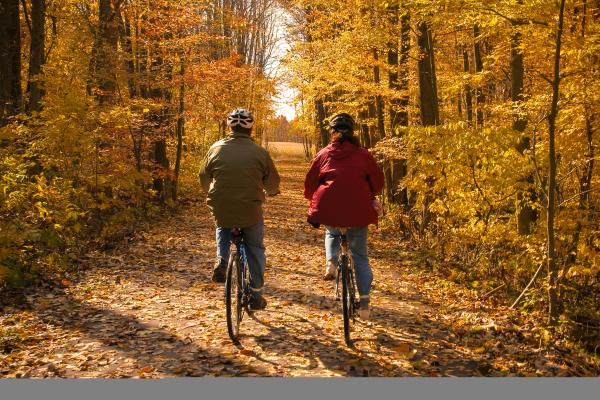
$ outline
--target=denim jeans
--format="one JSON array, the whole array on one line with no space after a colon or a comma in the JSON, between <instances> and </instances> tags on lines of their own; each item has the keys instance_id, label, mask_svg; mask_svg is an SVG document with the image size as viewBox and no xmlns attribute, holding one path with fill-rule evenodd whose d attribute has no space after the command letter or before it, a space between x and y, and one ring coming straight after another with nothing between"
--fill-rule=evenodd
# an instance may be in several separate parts
<instances>
[{"instance_id":1,"label":"denim jeans","mask_svg":"<svg viewBox=\"0 0 600 400\"><path fill-rule=\"evenodd\" d=\"M369 295L373 278L372 271L368 261L367 249L368 231L368 226L351 228L347 232L347 238L349 247L355 266L357 284L359 293L362 297ZM329 226L325 226L325 248L327 261L337 261L338 256L341 244L341 233L339 229Z\"/></svg>"},{"instance_id":2,"label":"denim jeans","mask_svg":"<svg viewBox=\"0 0 600 400\"><path fill-rule=\"evenodd\" d=\"M264 222L262 218L257 224L249 227L241 228L246 246L246 252L250 273L251 287L255 289L259 289L263 287L264 283L264 273L266 262L264 240ZM231 234L231 228L221 227L216 227L217 256L227 261L229 261Z\"/></svg>"}]
</instances>

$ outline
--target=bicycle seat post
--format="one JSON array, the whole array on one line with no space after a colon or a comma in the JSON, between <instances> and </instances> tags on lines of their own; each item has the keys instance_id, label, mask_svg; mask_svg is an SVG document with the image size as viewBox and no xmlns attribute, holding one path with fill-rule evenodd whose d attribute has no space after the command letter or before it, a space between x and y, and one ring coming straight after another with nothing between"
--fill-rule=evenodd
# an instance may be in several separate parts
<instances>
[{"instance_id":1,"label":"bicycle seat post","mask_svg":"<svg viewBox=\"0 0 600 400\"><path fill-rule=\"evenodd\" d=\"M347 234L348 228L340 228L341 236L341 246L343 254L346 254L348 249Z\"/></svg>"}]
</instances>

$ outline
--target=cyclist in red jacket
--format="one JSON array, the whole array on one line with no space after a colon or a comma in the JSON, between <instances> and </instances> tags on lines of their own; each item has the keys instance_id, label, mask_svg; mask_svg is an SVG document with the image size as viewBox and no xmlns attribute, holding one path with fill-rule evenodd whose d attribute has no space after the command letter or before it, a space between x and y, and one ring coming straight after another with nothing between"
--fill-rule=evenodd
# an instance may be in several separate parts
<instances>
[{"instance_id":1,"label":"cyclist in red jacket","mask_svg":"<svg viewBox=\"0 0 600 400\"><path fill-rule=\"evenodd\" d=\"M382 191L385 176L371 154L365 149L360 147L358 140L354 133L354 122L350 114L342 113L334 116L329 123L332 139L331 143L316 155L306 176L304 196L311 201L308 213L308 222L314 226L325 225L326 272L323 279L330 280L335 278L338 254L340 249L340 232L338 228L350 228L346 234L356 270L356 276L360 299L359 316L364 319L369 318L369 296L373 275L369 264L367 251L368 225L378 223L379 204L374 197Z\"/></svg>"}]
</instances>

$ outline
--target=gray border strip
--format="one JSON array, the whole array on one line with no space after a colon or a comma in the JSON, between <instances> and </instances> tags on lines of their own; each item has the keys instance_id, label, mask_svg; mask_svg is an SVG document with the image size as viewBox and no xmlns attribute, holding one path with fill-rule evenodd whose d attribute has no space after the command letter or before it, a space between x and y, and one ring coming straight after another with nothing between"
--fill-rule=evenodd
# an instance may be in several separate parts
<instances>
[{"instance_id":1,"label":"gray border strip","mask_svg":"<svg viewBox=\"0 0 600 400\"><path fill-rule=\"evenodd\" d=\"M600 378L380 378L190 378L178 379L143 380L0 380L0 400L69 400L73 399L100 400L114 399L141 400L210 399L247 400L259 399L296 400L321 399L329 400L344 399L359 399L363 400L382 399L467 400L471 399L500 400L516 399L537 400L596 400L600 399Z\"/></svg>"}]
</instances>

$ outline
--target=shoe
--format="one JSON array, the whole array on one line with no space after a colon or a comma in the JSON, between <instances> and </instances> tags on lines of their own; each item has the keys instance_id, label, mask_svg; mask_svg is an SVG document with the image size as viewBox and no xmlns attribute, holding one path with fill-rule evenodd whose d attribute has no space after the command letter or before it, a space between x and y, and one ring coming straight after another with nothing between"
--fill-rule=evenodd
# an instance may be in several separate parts
<instances>
[{"instance_id":1,"label":"shoe","mask_svg":"<svg viewBox=\"0 0 600 400\"><path fill-rule=\"evenodd\" d=\"M337 262L333 261L327 261L326 272L324 276L323 275L323 280L331 280L335 279L337 270Z\"/></svg>"},{"instance_id":2,"label":"shoe","mask_svg":"<svg viewBox=\"0 0 600 400\"><path fill-rule=\"evenodd\" d=\"M366 298L361 298L359 303L358 314L360 318L364 320L368 320L370 317L370 307L369 305L370 301L368 297Z\"/></svg>"},{"instance_id":3,"label":"shoe","mask_svg":"<svg viewBox=\"0 0 600 400\"><path fill-rule=\"evenodd\" d=\"M225 259L219 258L215 263L213 271L212 280L214 282L220 283L224 283L226 279L226 273L227 263Z\"/></svg>"},{"instance_id":4,"label":"shoe","mask_svg":"<svg viewBox=\"0 0 600 400\"><path fill-rule=\"evenodd\" d=\"M252 293L249 302L248 306L250 311L253 311L262 310L266 308L267 302L263 296L262 295L260 291L252 289Z\"/></svg>"}]
</instances>

